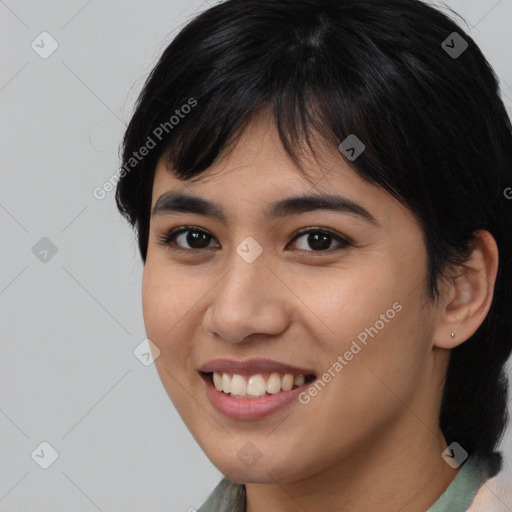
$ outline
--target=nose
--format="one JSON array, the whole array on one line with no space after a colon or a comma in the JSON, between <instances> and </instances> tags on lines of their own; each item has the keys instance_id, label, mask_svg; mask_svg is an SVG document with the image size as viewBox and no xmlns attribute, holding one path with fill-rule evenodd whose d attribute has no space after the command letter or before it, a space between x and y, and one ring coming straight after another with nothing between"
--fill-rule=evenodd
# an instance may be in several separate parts
<instances>
[{"instance_id":1,"label":"nose","mask_svg":"<svg viewBox=\"0 0 512 512\"><path fill-rule=\"evenodd\" d=\"M213 288L211 302L205 313L203 324L206 331L218 335L221 339L235 343L241 343L248 342L259 335L276 336L285 331L290 321L290 306L287 302L292 295L276 271L267 266L264 255L260 255L253 263L248 263L235 253L231 267L217 285Z\"/></svg>"}]
</instances>

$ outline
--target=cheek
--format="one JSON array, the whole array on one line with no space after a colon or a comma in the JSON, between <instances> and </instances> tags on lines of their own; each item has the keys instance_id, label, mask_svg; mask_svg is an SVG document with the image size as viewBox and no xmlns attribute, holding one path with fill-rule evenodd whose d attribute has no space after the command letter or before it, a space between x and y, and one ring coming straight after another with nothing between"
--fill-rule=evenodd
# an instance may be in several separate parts
<instances>
[{"instance_id":1,"label":"cheek","mask_svg":"<svg viewBox=\"0 0 512 512\"><path fill-rule=\"evenodd\" d=\"M319 274L314 286L309 286L304 282L295 289L296 293L315 315L305 315L316 318L316 341L329 353L333 355L348 350L351 341L361 334L360 338L364 343L366 328L375 333L375 329L371 329L377 322L377 332L386 331L391 323L395 323L400 315L396 309L401 309L404 294L400 288L399 279L387 269L380 270L378 266L372 267L368 265L363 268L346 270L333 269L333 272Z\"/></svg>"},{"instance_id":2,"label":"cheek","mask_svg":"<svg viewBox=\"0 0 512 512\"><path fill-rule=\"evenodd\" d=\"M166 292L166 287L162 280L158 278L158 273L150 263L145 264L142 282L142 298L143 314L146 331L149 338L156 342L161 342L162 335L172 324L172 319L168 312L173 311L173 304L169 303L172 299L172 294ZM168 311L164 316L163 311ZM160 343L157 343L161 350Z\"/></svg>"},{"instance_id":3,"label":"cheek","mask_svg":"<svg viewBox=\"0 0 512 512\"><path fill-rule=\"evenodd\" d=\"M198 300L196 296L198 292L197 288L192 287L190 281L187 282L177 269L168 267L148 260L144 268L142 283L142 301L144 321L148 338L152 336L162 344L161 349L179 339L176 335L177 328L180 323L191 311L192 307Z\"/></svg>"},{"instance_id":4,"label":"cheek","mask_svg":"<svg viewBox=\"0 0 512 512\"><path fill-rule=\"evenodd\" d=\"M176 270L164 269L150 262L145 265L142 283L142 297L144 324L147 336L160 349L160 355L155 361L155 365L162 381L173 402L179 401L179 391L189 380L188 368L191 363L190 353L193 347L190 341L193 335L188 329L186 319L188 315L192 314L192 306L198 301L186 296L186 291L191 286L185 286L180 280Z\"/></svg>"},{"instance_id":5,"label":"cheek","mask_svg":"<svg viewBox=\"0 0 512 512\"><path fill-rule=\"evenodd\" d=\"M320 320L310 324L311 334L324 353L326 371L341 357L345 360L338 366L337 374L343 373L344 377L338 385L348 386L356 395L364 389L373 388L378 375L391 384L406 391L413 386L415 371L420 372L426 363L432 335L433 318L428 307L425 287L423 258L418 253L415 263L398 261L396 257L372 262L368 259L363 267L352 266L350 272L338 270L317 280L314 287L301 286L301 298L305 304L310 304Z\"/></svg>"},{"instance_id":6,"label":"cheek","mask_svg":"<svg viewBox=\"0 0 512 512\"><path fill-rule=\"evenodd\" d=\"M186 314L191 314L191 308L198 301L191 297L187 297L185 291L190 288L180 281L179 274L174 270L162 268L148 259L144 269L142 284L142 299L144 320L147 337L156 344L160 351L160 355L155 361L155 365L165 389L180 413L186 415L190 402L186 389L190 389L190 353L193 347L190 341L193 334L187 330Z\"/></svg>"}]
</instances>

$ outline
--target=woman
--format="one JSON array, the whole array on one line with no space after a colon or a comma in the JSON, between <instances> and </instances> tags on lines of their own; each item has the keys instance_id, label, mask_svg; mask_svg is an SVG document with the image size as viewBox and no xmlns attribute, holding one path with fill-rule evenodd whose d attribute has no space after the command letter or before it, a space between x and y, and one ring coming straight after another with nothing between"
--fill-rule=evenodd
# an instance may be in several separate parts
<instances>
[{"instance_id":1,"label":"woman","mask_svg":"<svg viewBox=\"0 0 512 512\"><path fill-rule=\"evenodd\" d=\"M475 42L444 14L416 0L229 0L212 7L190 22L168 46L145 84L124 139L122 169L116 197L119 209L137 230L140 253L144 262L143 307L146 332L159 355L155 362L164 387L196 441L225 477L199 511L451 511L467 510L479 488L500 469L501 457L495 450L506 425L507 383L503 367L512 349L512 203L504 193L512 184L512 128L500 96L496 77Z\"/></svg>"}]
</instances>

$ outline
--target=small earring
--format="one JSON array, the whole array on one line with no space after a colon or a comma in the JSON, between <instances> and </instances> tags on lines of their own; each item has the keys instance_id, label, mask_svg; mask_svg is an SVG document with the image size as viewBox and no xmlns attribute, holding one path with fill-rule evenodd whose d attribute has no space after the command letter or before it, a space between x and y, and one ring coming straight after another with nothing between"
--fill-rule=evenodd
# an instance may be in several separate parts
<instances>
[{"instance_id":1,"label":"small earring","mask_svg":"<svg viewBox=\"0 0 512 512\"><path fill-rule=\"evenodd\" d=\"M455 332L451 332L450 337L453 339L455 336Z\"/></svg>"}]
</instances>

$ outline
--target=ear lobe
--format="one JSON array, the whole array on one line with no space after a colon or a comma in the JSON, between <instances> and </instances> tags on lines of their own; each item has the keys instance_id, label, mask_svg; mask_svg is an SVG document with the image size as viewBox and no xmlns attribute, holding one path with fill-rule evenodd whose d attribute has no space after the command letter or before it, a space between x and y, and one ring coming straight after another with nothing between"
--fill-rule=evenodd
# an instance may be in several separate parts
<instances>
[{"instance_id":1,"label":"ear lobe","mask_svg":"<svg viewBox=\"0 0 512 512\"><path fill-rule=\"evenodd\" d=\"M443 295L443 302L438 311L438 319L434 335L434 345L440 348L451 349L459 345L468 339L475 333L486 317L490 308L494 294L494 289L498 267L499 256L496 242L491 234L484 230L480 230L475 233L470 246L471 250L466 262L455 269L454 276L449 279L445 277L445 289ZM456 333L452 338L451 332Z\"/></svg>"}]
</instances>

